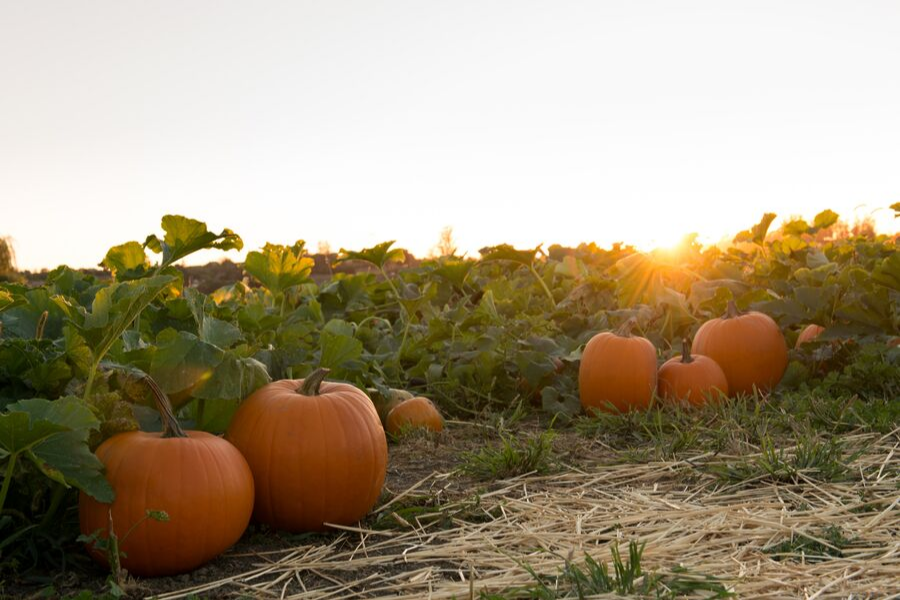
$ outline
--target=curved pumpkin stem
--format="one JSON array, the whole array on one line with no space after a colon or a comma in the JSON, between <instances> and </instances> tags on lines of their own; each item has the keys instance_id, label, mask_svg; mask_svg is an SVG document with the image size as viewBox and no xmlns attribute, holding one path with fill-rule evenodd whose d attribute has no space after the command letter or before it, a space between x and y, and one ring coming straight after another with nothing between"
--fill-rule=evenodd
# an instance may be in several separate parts
<instances>
[{"instance_id":1,"label":"curved pumpkin stem","mask_svg":"<svg viewBox=\"0 0 900 600\"><path fill-rule=\"evenodd\" d=\"M631 317L617 329L614 333L619 336L624 337L631 337L633 330L637 324L637 317Z\"/></svg>"},{"instance_id":2,"label":"curved pumpkin stem","mask_svg":"<svg viewBox=\"0 0 900 600\"><path fill-rule=\"evenodd\" d=\"M304 379L302 385L298 388L297 392L305 396L317 396L319 393L319 389L322 382L330 371L330 369L324 368L319 368Z\"/></svg>"},{"instance_id":3,"label":"curved pumpkin stem","mask_svg":"<svg viewBox=\"0 0 900 600\"><path fill-rule=\"evenodd\" d=\"M166 438L187 438L188 436L181 427L175 415L170 402L167 396L150 376L145 376L144 381L153 393L157 409L161 417L164 429L161 437Z\"/></svg>"},{"instance_id":4,"label":"curved pumpkin stem","mask_svg":"<svg viewBox=\"0 0 900 600\"><path fill-rule=\"evenodd\" d=\"M692 343L690 339L685 336L682 341L682 357L681 362L684 364L688 364L694 362L691 353Z\"/></svg>"},{"instance_id":5,"label":"curved pumpkin stem","mask_svg":"<svg viewBox=\"0 0 900 600\"><path fill-rule=\"evenodd\" d=\"M733 299L728 301L726 312L723 318L726 319L734 318L743 314L737 307L735 302Z\"/></svg>"}]
</instances>

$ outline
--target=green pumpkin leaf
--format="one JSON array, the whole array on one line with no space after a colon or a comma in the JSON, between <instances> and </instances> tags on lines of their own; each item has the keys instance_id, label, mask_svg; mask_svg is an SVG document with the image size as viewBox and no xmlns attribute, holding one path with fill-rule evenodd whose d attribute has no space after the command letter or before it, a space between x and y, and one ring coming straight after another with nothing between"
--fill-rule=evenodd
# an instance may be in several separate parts
<instances>
[{"instance_id":1,"label":"green pumpkin leaf","mask_svg":"<svg viewBox=\"0 0 900 600\"><path fill-rule=\"evenodd\" d=\"M482 248L479 252L481 256L481 262L500 261L507 261L517 263L526 266L530 266L534 263L542 248L542 244L530 250L518 250L508 244L502 244L500 245Z\"/></svg>"},{"instance_id":2,"label":"green pumpkin leaf","mask_svg":"<svg viewBox=\"0 0 900 600\"><path fill-rule=\"evenodd\" d=\"M29 339L35 338L39 323L46 318L43 328L43 338L48 339L53 339L61 336L63 326L69 314L70 308L65 299L57 295L51 295L47 289L39 288L28 291L11 301L6 310L0 314L0 321L3 327L3 335L8 336ZM42 316L46 310L47 317Z\"/></svg>"},{"instance_id":3,"label":"green pumpkin leaf","mask_svg":"<svg viewBox=\"0 0 900 600\"><path fill-rule=\"evenodd\" d=\"M168 330L161 333L157 340L157 347L152 357L149 374L166 394L190 394L197 390L214 376L215 370L223 360L225 353L222 349L203 341L189 332L176 332Z\"/></svg>"},{"instance_id":4,"label":"green pumpkin leaf","mask_svg":"<svg viewBox=\"0 0 900 600\"><path fill-rule=\"evenodd\" d=\"M761 246L764 243L768 230L771 224L777 216L775 213L765 213L760 222L755 225L749 230L742 231L735 236L734 243L743 242L751 242Z\"/></svg>"},{"instance_id":5,"label":"green pumpkin leaf","mask_svg":"<svg viewBox=\"0 0 900 600\"><path fill-rule=\"evenodd\" d=\"M100 265L108 269L116 280L120 281L141 278L149 271L150 263L145 253L144 246L134 240L120 245L110 248Z\"/></svg>"},{"instance_id":6,"label":"green pumpkin leaf","mask_svg":"<svg viewBox=\"0 0 900 600\"><path fill-rule=\"evenodd\" d=\"M221 233L217 234L208 231L206 223L178 215L164 215L161 225L166 234L161 241L156 235L149 235L143 245L156 253L162 253L161 267L167 267L193 253L203 249L238 250L243 249L243 240L230 229L223 229Z\"/></svg>"},{"instance_id":7,"label":"green pumpkin leaf","mask_svg":"<svg viewBox=\"0 0 900 600\"><path fill-rule=\"evenodd\" d=\"M806 221L802 219L797 219L786 223L781 227L785 235L801 235L810 232L810 227Z\"/></svg>"},{"instance_id":8,"label":"green pumpkin leaf","mask_svg":"<svg viewBox=\"0 0 900 600\"><path fill-rule=\"evenodd\" d=\"M169 275L158 275L138 280L113 283L97 292L89 312L83 307L78 308L81 318L79 323L76 319L75 326L91 348L95 361L99 362L135 319L156 297L176 279Z\"/></svg>"},{"instance_id":9,"label":"green pumpkin leaf","mask_svg":"<svg viewBox=\"0 0 900 600\"><path fill-rule=\"evenodd\" d=\"M555 388L547 386L541 392L542 408L547 413L553 415L559 414L571 417L581 413L582 407L578 395L566 393L562 393Z\"/></svg>"},{"instance_id":10,"label":"green pumpkin leaf","mask_svg":"<svg viewBox=\"0 0 900 600\"><path fill-rule=\"evenodd\" d=\"M312 258L304 256L305 248L305 241L299 240L292 246L285 246L267 243L261 251L253 251L248 253L244 265L244 270L256 279L274 295L279 295L289 288L307 282L315 262Z\"/></svg>"},{"instance_id":11,"label":"green pumpkin leaf","mask_svg":"<svg viewBox=\"0 0 900 600\"><path fill-rule=\"evenodd\" d=\"M362 355L363 343L354 337L352 325L342 320L333 319L325 325L320 335L321 358L319 366L323 368L338 369L347 362L358 359Z\"/></svg>"},{"instance_id":12,"label":"green pumpkin leaf","mask_svg":"<svg viewBox=\"0 0 900 600\"><path fill-rule=\"evenodd\" d=\"M404 262L406 257L404 250L397 248L392 250L391 247L395 242L395 240L390 240L377 245L370 248L366 248L360 251L350 251L341 247L339 256L335 262L335 264L351 260L360 260L371 264L382 270L388 262Z\"/></svg>"},{"instance_id":13,"label":"green pumpkin leaf","mask_svg":"<svg viewBox=\"0 0 900 600\"><path fill-rule=\"evenodd\" d=\"M9 290L0 288L0 312L24 303L25 299L21 296L15 295Z\"/></svg>"},{"instance_id":14,"label":"green pumpkin leaf","mask_svg":"<svg viewBox=\"0 0 900 600\"><path fill-rule=\"evenodd\" d=\"M208 408L220 401L238 401L242 400L271 380L265 366L257 360L247 357L240 357L228 352L214 369L211 376L192 394L193 398L208 400L206 407Z\"/></svg>"},{"instance_id":15,"label":"green pumpkin leaf","mask_svg":"<svg viewBox=\"0 0 900 600\"><path fill-rule=\"evenodd\" d=\"M78 398L66 397L55 401L38 398L24 400L8 405L6 414L0 414L0 447L10 455L24 453L46 476L67 486L72 485L84 491L101 502L112 502L115 494L103 475L103 465L90 450L87 444L90 431L99 427L99 422L90 410Z\"/></svg>"},{"instance_id":16,"label":"green pumpkin leaf","mask_svg":"<svg viewBox=\"0 0 900 600\"><path fill-rule=\"evenodd\" d=\"M816 230L825 229L832 226L838 221L840 215L829 209L827 209L817 214L814 218L813 229Z\"/></svg>"},{"instance_id":17,"label":"green pumpkin leaf","mask_svg":"<svg viewBox=\"0 0 900 600\"><path fill-rule=\"evenodd\" d=\"M895 291L900 291L900 253L895 252L878 264L873 271L872 275L872 279L879 284Z\"/></svg>"}]
</instances>

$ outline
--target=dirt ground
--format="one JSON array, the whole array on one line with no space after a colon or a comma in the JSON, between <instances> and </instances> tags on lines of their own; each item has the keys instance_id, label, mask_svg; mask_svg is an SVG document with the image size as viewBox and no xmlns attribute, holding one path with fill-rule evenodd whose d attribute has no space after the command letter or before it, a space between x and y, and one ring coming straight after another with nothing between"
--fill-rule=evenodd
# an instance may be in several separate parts
<instances>
[{"instance_id":1,"label":"dirt ground","mask_svg":"<svg viewBox=\"0 0 900 600\"><path fill-rule=\"evenodd\" d=\"M857 482L825 485L814 481L723 483L701 469L710 456L667 462L626 463L601 443L566 429L553 440L555 468L546 474L529 474L500 481L478 480L458 472L465 455L497 440L494 430L471 423L451 423L446 432L434 437L413 436L389 445L389 466L383 497L364 523L328 534L283 534L252 526L233 549L193 573L172 577L130 580L126 587L129 597L188 598L467 598L490 592L518 598L536 580L529 569L551 581L571 562L580 563L585 555L609 564L613 544L634 539L645 543L645 570L701 579L714 577L740 598L900 598L900 494L896 435L857 440L868 450L852 465L861 475ZM59 575L53 585L62 596L86 589L102 591L105 573L97 571ZM806 538L825 541L825 555L809 556L789 549L778 556L770 548ZM846 543L830 552L821 532L838 526ZM38 588L24 586L5 590L12 597L44 597ZM539 424L521 426L521 436L537 434Z\"/></svg>"}]
</instances>

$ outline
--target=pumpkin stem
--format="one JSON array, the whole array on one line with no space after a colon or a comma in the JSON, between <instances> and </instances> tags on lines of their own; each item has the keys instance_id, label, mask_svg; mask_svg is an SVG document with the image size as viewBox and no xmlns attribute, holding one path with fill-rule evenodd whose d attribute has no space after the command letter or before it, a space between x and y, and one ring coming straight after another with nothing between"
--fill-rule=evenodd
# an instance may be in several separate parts
<instances>
[{"instance_id":1,"label":"pumpkin stem","mask_svg":"<svg viewBox=\"0 0 900 600\"><path fill-rule=\"evenodd\" d=\"M319 368L304 379L302 384L297 390L301 395L308 396L317 396L319 393L319 387L331 369Z\"/></svg>"},{"instance_id":2,"label":"pumpkin stem","mask_svg":"<svg viewBox=\"0 0 900 600\"><path fill-rule=\"evenodd\" d=\"M622 337L631 337L633 330L637 324L637 320L635 317L631 317L616 330L615 334Z\"/></svg>"},{"instance_id":3,"label":"pumpkin stem","mask_svg":"<svg viewBox=\"0 0 900 600\"><path fill-rule=\"evenodd\" d=\"M694 362L694 360L691 355L691 350L692 344L690 338L684 337L682 341L682 358L681 363L688 364Z\"/></svg>"},{"instance_id":4,"label":"pumpkin stem","mask_svg":"<svg viewBox=\"0 0 900 600\"><path fill-rule=\"evenodd\" d=\"M743 314L737 307L735 302L733 299L728 301L726 312L727 313L722 317L726 319L734 318Z\"/></svg>"},{"instance_id":5,"label":"pumpkin stem","mask_svg":"<svg viewBox=\"0 0 900 600\"><path fill-rule=\"evenodd\" d=\"M166 438L184 438L188 437L180 425L175 415L170 402L166 395L151 377L145 376L144 381L153 393L157 409L160 414L163 424L163 433L161 437Z\"/></svg>"}]
</instances>

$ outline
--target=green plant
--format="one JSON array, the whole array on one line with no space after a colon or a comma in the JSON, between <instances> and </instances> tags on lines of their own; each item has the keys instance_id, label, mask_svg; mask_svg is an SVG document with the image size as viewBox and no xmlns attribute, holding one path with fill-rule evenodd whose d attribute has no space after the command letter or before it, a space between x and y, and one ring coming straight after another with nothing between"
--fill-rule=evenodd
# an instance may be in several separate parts
<instances>
[{"instance_id":1,"label":"green plant","mask_svg":"<svg viewBox=\"0 0 900 600\"><path fill-rule=\"evenodd\" d=\"M500 431L501 444L488 446L476 452L468 452L463 455L462 472L479 479L503 479L534 472L539 473L546 473L553 466L553 440L556 434L553 430L547 430L537 435L523 438Z\"/></svg>"}]
</instances>

